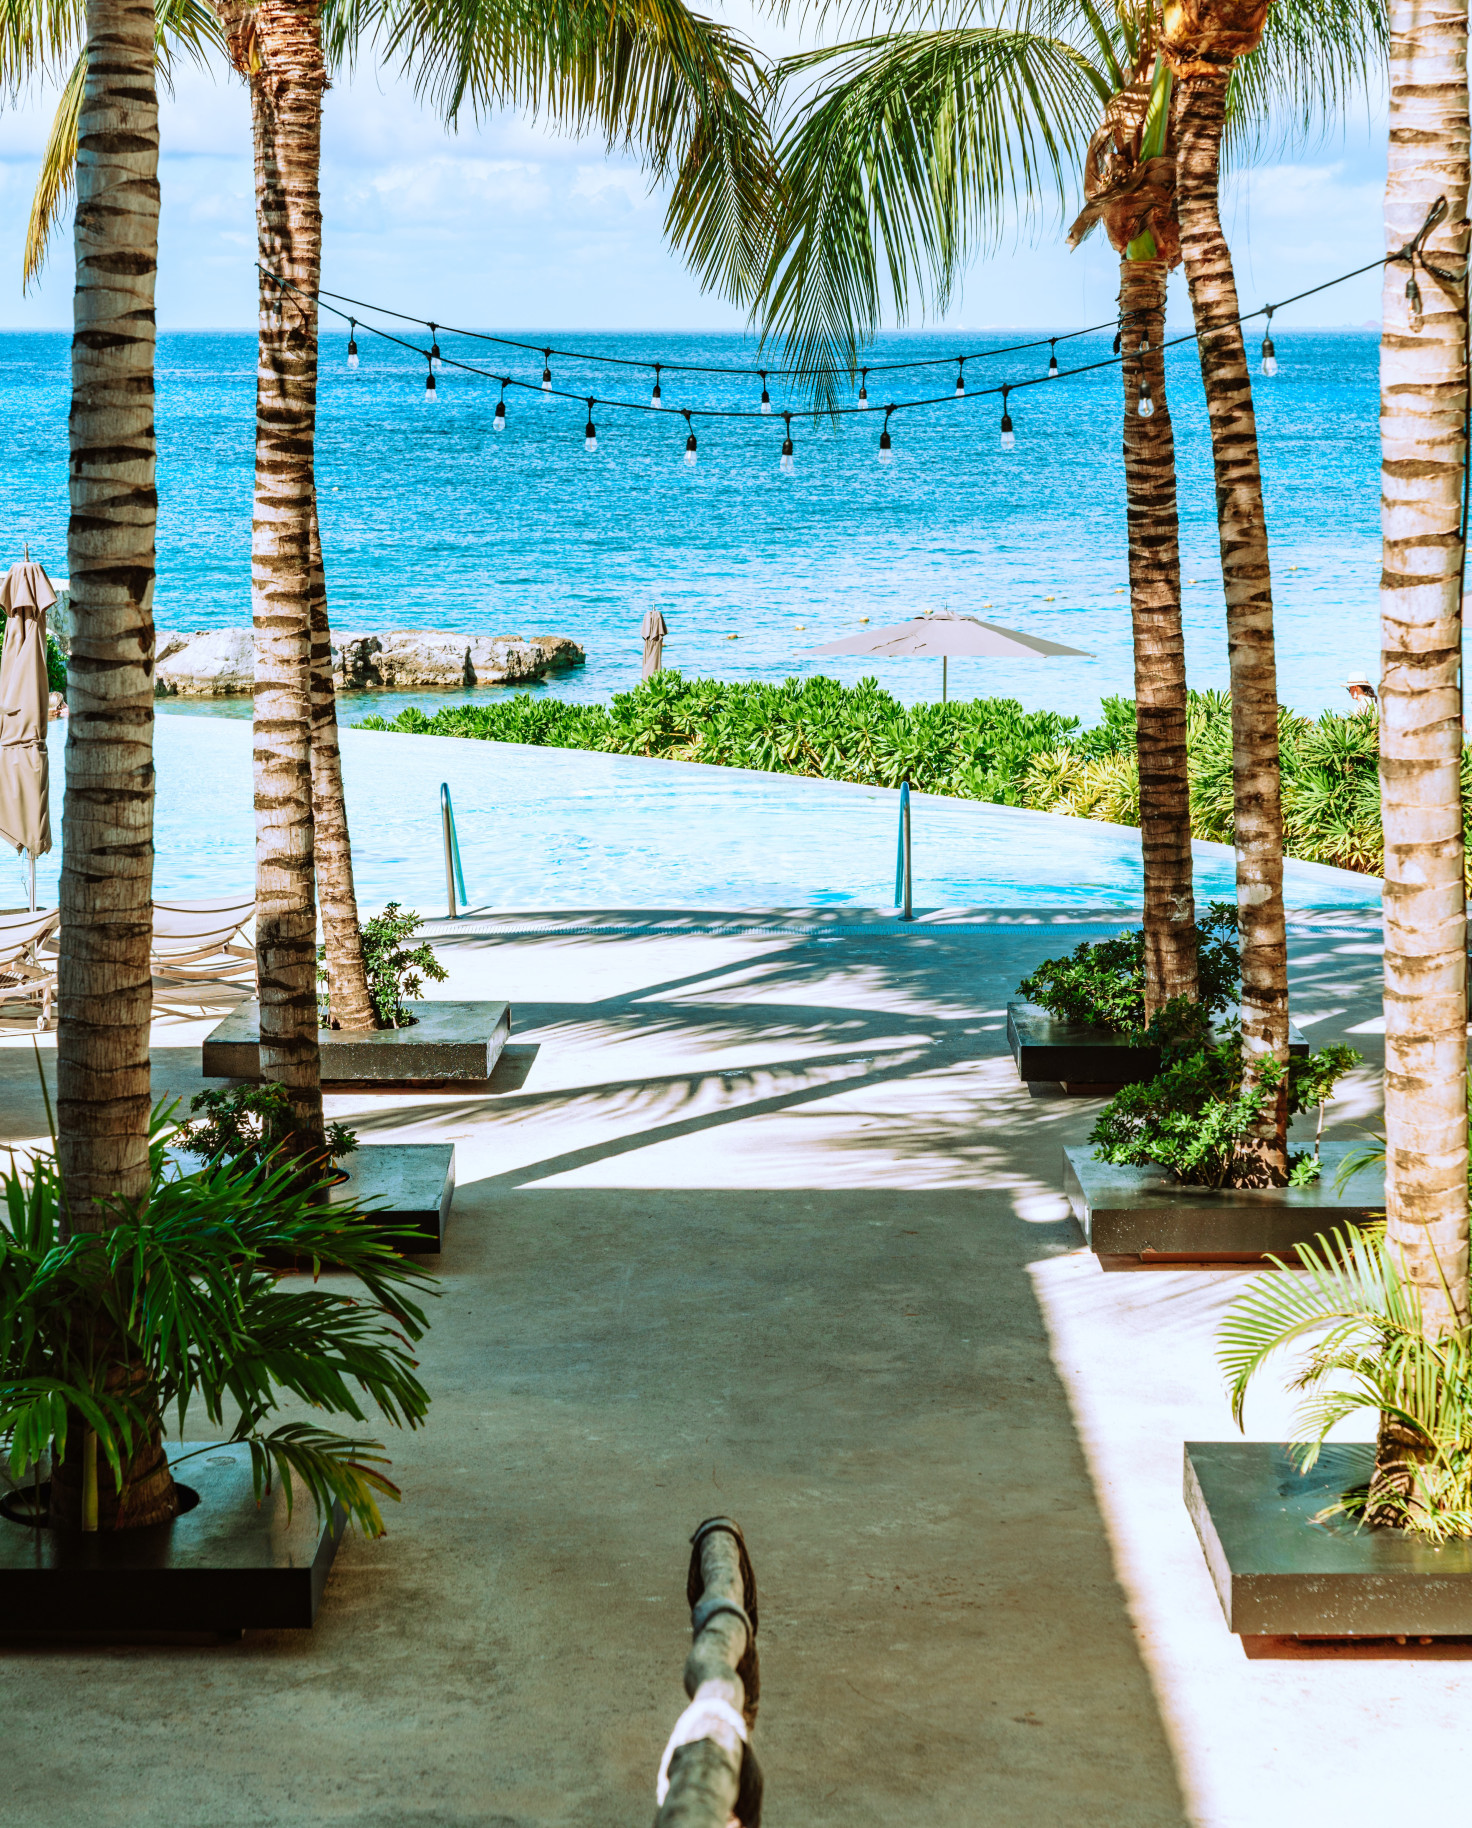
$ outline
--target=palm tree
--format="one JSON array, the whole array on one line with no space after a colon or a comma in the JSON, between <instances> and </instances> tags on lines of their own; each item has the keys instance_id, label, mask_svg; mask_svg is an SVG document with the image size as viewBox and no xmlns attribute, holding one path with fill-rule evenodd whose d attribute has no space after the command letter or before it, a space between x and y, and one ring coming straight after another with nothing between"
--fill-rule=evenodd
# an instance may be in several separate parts
<instances>
[{"instance_id":1,"label":"palm tree","mask_svg":"<svg viewBox=\"0 0 1472 1828\"><path fill-rule=\"evenodd\" d=\"M1163 345L1168 273L1181 259L1174 210L1174 159L1169 143L1171 73L1156 54L1149 15L1128 30L1134 68L1127 83L1108 34L1100 34L1097 47L1118 86L1085 153L1083 179L1086 207L1070 230L1069 245L1075 248L1099 221L1120 258L1119 306L1124 380L1123 444L1136 705L1136 735L1143 873L1146 1021L1173 997L1197 1002L1199 989L1187 748L1187 693L1181 613L1179 537L1174 442L1167 395Z\"/></svg>"},{"instance_id":2,"label":"palm tree","mask_svg":"<svg viewBox=\"0 0 1472 1828\"><path fill-rule=\"evenodd\" d=\"M1382 574L1381 802L1385 850L1386 1180L1388 1237L1405 1280L1415 1287L1432 1338L1468 1321L1468 1237L1465 934L1463 875L1461 667L1467 402L1468 118L1466 1L1429 10L1396 0L1391 13L1389 170L1385 206L1386 246L1417 251L1385 266L1381 371L1383 569ZM1380 1460L1397 1446L1382 1425Z\"/></svg>"},{"instance_id":3,"label":"palm tree","mask_svg":"<svg viewBox=\"0 0 1472 1828\"><path fill-rule=\"evenodd\" d=\"M940 310L974 249L995 241L1013 208L1025 219L1049 190L1065 201L1069 173L1103 105L1111 158L1137 174L1170 154L1163 119L1144 159L1143 96L1161 18L1153 0L1104 16L1090 0L958 6L940 26L933 6L916 0L888 33L787 58L776 72L780 91L817 76L816 87L803 97L777 149L786 196L761 301L767 330L785 335L820 404L832 403L836 375L856 369L858 350L878 330L885 290L902 316L912 293ZM1124 317L1127 486L1141 735L1142 818L1154 1001L1160 1000L1190 945L1190 904L1182 901L1190 834L1181 794L1162 777L1184 778L1185 686L1179 648L1179 591L1173 495L1173 456L1165 428L1131 426L1140 382L1163 380L1153 311L1175 240L1168 193L1157 199L1123 245L1122 292L1147 318ZM1230 116L1246 137L1286 103L1305 127L1344 98L1377 61L1383 33L1378 12L1346 0L1278 0L1266 41L1231 74ZM1259 919L1249 919L1253 987L1265 976ZM1150 323L1152 350L1140 367L1137 336ZM1134 243L1153 221L1154 256Z\"/></svg>"},{"instance_id":4,"label":"palm tree","mask_svg":"<svg viewBox=\"0 0 1472 1828\"><path fill-rule=\"evenodd\" d=\"M71 669L64 816L58 1058L59 1154L73 1228L98 1231L108 1223L106 1201L145 1199L148 1187L149 1033L151 1002L153 759L152 605L155 537L154 294L159 196L152 8L144 0L93 0L86 22L92 53L79 107L68 554L75 632Z\"/></svg>"}]
</instances>

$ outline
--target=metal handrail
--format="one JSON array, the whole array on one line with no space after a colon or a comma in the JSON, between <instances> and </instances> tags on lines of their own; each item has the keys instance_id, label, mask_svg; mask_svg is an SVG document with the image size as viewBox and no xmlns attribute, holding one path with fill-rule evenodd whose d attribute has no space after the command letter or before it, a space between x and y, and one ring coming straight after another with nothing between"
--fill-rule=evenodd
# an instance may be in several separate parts
<instances>
[{"instance_id":1,"label":"metal handrail","mask_svg":"<svg viewBox=\"0 0 1472 1828\"><path fill-rule=\"evenodd\" d=\"M440 793L445 862L447 901L448 905L447 919L457 919L456 891L458 885L459 907L468 906L449 785L442 782Z\"/></svg>"},{"instance_id":2,"label":"metal handrail","mask_svg":"<svg viewBox=\"0 0 1472 1828\"><path fill-rule=\"evenodd\" d=\"M895 904L899 911L899 919L906 921L912 920L912 862L910 788L907 780L902 783L900 792L895 894Z\"/></svg>"}]
</instances>

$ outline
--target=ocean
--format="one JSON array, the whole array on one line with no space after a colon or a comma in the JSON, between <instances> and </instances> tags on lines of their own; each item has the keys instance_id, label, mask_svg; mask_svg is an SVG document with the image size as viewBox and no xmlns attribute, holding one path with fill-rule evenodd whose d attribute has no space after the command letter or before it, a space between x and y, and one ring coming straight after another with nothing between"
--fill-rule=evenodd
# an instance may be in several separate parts
<instances>
[{"instance_id":1,"label":"ocean","mask_svg":"<svg viewBox=\"0 0 1472 1828\"><path fill-rule=\"evenodd\" d=\"M644 610L657 604L670 628L664 659L687 674L775 680L822 670L848 682L870 673L906 702L940 697L938 662L815 659L805 650L859 628L947 606L1088 650L1092 659L952 662L953 696L1001 695L1091 718L1104 695L1132 692L1118 377L1113 368L1029 388L1011 398L1016 450L999 448L1000 401L976 390L1045 373L1047 348L968 361L968 396L893 417L894 464L877 463L882 410L819 426L795 411L793 474L780 472L783 419L695 420L699 463L686 467L683 408L756 406L759 381L665 371L661 415L596 406L597 451L584 450L586 402L509 389L505 433L492 431L498 386L448 368L425 404L425 359L359 332L360 371L345 367L347 331L328 324L323 337L317 482L333 624L343 630L414 626L493 634L566 634L586 647L588 665L537 690L597 700L637 682ZM1280 698L1303 712L1347 708L1346 674L1378 671L1378 338L1373 332L1300 330L1276 322L1277 377L1254 377L1274 564ZM159 512L156 622L169 631L248 625L254 383L253 333L169 331L158 353ZM10 434L0 450L0 561L29 549L55 575L65 574L68 337L63 332L0 333L0 412ZM1168 383L1177 435L1189 678L1194 687L1225 687L1227 666L1207 427L1194 345L1168 353ZM755 346L737 334L506 333L629 361L751 365ZM886 334L871 356L875 364L997 349L1037 333ZM645 405L651 377L640 370L553 358L556 386ZM543 358L439 334L444 352L535 383ZM952 393L954 367L869 378L873 403ZM1108 332L1059 345L1064 369L1108 356ZM796 405L771 383L776 413ZM449 695L409 694L431 710Z\"/></svg>"}]
</instances>

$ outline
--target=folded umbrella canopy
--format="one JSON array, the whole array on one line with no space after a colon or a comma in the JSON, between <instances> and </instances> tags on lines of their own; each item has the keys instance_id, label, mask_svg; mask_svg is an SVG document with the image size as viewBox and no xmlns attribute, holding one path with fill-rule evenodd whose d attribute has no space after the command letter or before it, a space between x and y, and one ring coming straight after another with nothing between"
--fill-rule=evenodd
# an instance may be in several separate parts
<instances>
[{"instance_id":1,"label":"folded umbrella canopy","mask_svg":"<svg viewBox=\"0 0 1472 1828\"><path fill-rule=\"evenodd\" d=\"M644 619L642 627L643 648L642 679L648 679L662 669L662 648L667 629L663 616L657 608L651 606Z\"/></svg>"},{"instance_id":2,"label":"folded umbrella canopy","mask_svg":"<svg viewBox=\"0 0 1472 1828\"><path fill-rule=\"evenodd\" d=\"M57 599L43 566L28 560L11 567L0 583L0 606L6 617L3 647L0 651L0 834L30 856L30 906L35 909L35 860L53 848L49 817L49 768L46 741L49 696L46 611Z\"/></svg>"}]
</instances>

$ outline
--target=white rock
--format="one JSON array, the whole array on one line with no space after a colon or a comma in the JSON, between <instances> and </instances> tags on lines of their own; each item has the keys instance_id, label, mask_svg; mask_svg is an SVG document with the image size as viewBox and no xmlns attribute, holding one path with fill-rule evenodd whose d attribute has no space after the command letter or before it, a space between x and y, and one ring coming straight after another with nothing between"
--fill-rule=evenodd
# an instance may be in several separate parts
<instances>
[{"instance_id":1,"label":"white rock","mask_svg":"<svg viewBox=\"0 0 1472 1828\"><path fill-rule=\"evenodd\" d=\"M156 638L155 661L155 696L211 697L249 695L253 687L253 636L249 628L177 634L159 633Z\"/></svg>"},{"instance_id":2,"label":"white rock","mask_svg":"<svg viewBox=\"0 0 1472 1828\"><path fill-rule=\"evenodd\" d=\"M509 685L534 681L550 671L585 664L584 648L562 636L470 636L450 631L397 629L372 633L354 632L336 636L333 649L334 683L339 691L426 689L460 690L470 686ZM250 695L253 685L253 637L250 629L156 633L155 686L156 696L216 697ZM70 618L66 619L67 648L70 636Z\"/></svg>"}]
</instances>

